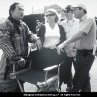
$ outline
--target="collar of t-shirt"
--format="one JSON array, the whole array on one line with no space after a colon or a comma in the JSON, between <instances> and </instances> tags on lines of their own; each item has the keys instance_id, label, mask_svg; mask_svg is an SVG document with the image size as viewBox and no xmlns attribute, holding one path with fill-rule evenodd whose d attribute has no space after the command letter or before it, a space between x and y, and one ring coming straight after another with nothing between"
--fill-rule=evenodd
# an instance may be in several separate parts
<instances>
[{"instance_id":1,"label":"collar of t-shirt","mask_svg":"<svg viewBox=\"0 0 97 97\"><path fill-rule=\"evenodd\" d=\"M60 36L59 29L59 28L58 24L55 24L55 27L53 29L49 26L48 22L45 26L46 27L46 31L45 36Z\"/></svg>"},{"instance_id":2,"label":"collar of t-shirt","mask_svg":"<svg viewBox=\"0 0 97 97\"><path fill-rule=\"evenodd\" d=\"M72 25L72 24L74 21L74 19L70 20L66 20L66 22Z\"/></svg>"},{"instance_id":3,"label":"collar of t-shirt","mask_svg":"<svg viewBox=\"0 0 97 97\"><path fill-rule=\"evenodd\" d=\"M43 47L49 48L50 47L55 45L59 43L60 38L60 34L59 30L60 32L58 24L55 24L55 26L52 30L49 25L49 24L44 25L46 26L46 30L44 42Z\"/></svg>"}]
</instances>

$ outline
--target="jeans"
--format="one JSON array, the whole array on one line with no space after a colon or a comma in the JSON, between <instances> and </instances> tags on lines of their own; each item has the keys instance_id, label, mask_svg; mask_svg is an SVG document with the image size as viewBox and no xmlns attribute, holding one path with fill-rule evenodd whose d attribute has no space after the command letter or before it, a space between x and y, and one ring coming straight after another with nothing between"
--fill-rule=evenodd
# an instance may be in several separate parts
<instances>
[{"instance_id":1,"label":"jeans","mask_svg":"<svg viewBox=\"0 0 97 97\"><path fill-rule=\"evenodd\" d=\"M72 81L73 77L72 72L72 63L74 63L74 58L72 57L68 57L65 53L64 62L61 66L60 69L60 87L64 81L64 84L67 84L67 87L72 87Z\"/></svg>"},{"instance_id":2,"label":"jeans","mask_svg":"<svg viewBox=\"0 0 97 97\"><path fill-rule=\"evenodd\" d=\"M73 80L73 85L72 92L80 92L78 91L85 92L91 92L90 78L89 73L90 70L93 63L95 57L94 56L93 54L92 56L92 52L89 52L85 54L82 53L84 52L77 51L76 60L75 68L75 72Z\"/></svg>"}]
</instances>

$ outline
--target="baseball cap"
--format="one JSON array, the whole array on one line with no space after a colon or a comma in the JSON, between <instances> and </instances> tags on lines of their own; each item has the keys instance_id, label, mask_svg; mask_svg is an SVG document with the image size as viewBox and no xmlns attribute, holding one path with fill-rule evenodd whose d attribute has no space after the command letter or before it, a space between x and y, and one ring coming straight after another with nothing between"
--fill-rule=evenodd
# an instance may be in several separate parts
<instances>
[{"instance_id":1,"label":"baseball cap","mask_svg":"<svg viewBox=\"0 0 97 97\"><path fill-rule=\"evenodd\" d=\"M85 10L87 11L87 9L85 5L83 4L79 4L75 6L73 6L73 8L77 8L80 7Z\"/></svg>"},{"instance_id":2,"label":"baseball cap","mask_svg":"<svg viewBox=\"0 0 97 97\"><path fill-rule=\"evenodd\" d=\"M72 5L68 5L64 8L70 10L71 10Z\"/></svg>"},{"instance_id":3,"label":"baseball cap","mask_svg":"<svg viewBox=\"0 0 97 97\"><path fill-rule=\"evenodd\" d=\"M66 9L61 10L65 12L74 11L72 9L72 5L68 5L64 8Z\"/></svg>"}]
</instances>

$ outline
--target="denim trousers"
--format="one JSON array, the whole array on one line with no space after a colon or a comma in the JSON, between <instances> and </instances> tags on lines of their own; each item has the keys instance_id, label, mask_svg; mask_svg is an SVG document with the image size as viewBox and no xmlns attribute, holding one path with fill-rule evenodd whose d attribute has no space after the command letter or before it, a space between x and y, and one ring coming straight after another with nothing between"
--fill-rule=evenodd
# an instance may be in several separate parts
<instances>
[{"instance_id":1,"label":"denim trousers","mask_svg":"<svg viewBox=\"0 0 97 97\"><path fill-rule=\"evenodd\" d=\"M94 54L93 56L92 53L87 53L89 54L85 55L81 52L79 52L77 51L76 59L75 64L75 72L73 80L73 85L72 92L91 92L91 88L90 79L89 72L93 63L93 62L95 58Z\"/></svg>"},{"instance_id":2,"label":"denim trousers","mask_svg":"<svg viewBox=\"0 0 97 97\"><path fill-rule=\"evenodd\" d=\"M72 87L72 81L73 77L72 72L72 63L74 62L74 58L72 57L68 57L65 53L64 59L64 63L61 65L60 70L60 87L64 81L64 84L67 84L67 86Z\"/></svg>"}]
</instances>

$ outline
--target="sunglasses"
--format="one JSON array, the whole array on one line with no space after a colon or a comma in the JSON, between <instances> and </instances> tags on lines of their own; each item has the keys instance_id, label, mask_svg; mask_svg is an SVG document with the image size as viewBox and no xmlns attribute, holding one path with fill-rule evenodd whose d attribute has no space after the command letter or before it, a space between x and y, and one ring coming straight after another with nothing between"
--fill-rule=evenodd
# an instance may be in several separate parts
<instances>
[{"instance_id":1,"label":"sunglasses","mask_svg":"<svg viewBox=\"0 0 97 97\"><path fill-rule=\"evenodd\" d=\"M70 11L73 12L73 10L71 9L69 10L61 10L65 13L69 13Z\"/></svg>"},{"instance_id":2,"label":"sunglasses","mask_svg":"<svg viewBox=\"0 0 97 97\"><path fill-rule=\"evenodd\" d=\"M44 16L47 16L45 17L51 16L55 16L55 14L49 14Z\"/></svg>"}]
</instances>

